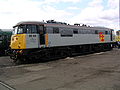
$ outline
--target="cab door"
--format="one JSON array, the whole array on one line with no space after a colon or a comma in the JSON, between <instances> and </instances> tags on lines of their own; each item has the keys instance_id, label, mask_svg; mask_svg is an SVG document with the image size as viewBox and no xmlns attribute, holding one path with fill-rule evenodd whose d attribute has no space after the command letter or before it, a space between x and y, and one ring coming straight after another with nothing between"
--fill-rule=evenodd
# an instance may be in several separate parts
<instances>
[{"instance_id":1,"label":"cab door","mask_svg":"<svg viewBox=\"0 0 120 90\"><path fill-rule=\"evenodd\" d=\"M38 33L39 31L40 37L40 45L45 45L45 34L44 25L40 25L39 28Z\"/></svg>"}]
</instances>

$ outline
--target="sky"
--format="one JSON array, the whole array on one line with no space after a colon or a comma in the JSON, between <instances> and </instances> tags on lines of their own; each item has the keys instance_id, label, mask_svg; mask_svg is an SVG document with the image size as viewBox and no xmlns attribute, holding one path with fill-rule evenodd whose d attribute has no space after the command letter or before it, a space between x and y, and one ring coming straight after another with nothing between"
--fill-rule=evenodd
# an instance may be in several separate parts
<instances>
[{"instance_id":1,"label":"sky","mask_svg":"<svg viewBox=\"0 0 120 90\"><path fill-rule=\"evenodd\" d=\"M12 29L13 26L17 23L21 21L41 21L52 20L64 22L71 24L77 23L90 25L91 26L96 26L112 28L112 29L119 30L119 0L0 0L0 29Z\"/></svg>"}]
</instances>

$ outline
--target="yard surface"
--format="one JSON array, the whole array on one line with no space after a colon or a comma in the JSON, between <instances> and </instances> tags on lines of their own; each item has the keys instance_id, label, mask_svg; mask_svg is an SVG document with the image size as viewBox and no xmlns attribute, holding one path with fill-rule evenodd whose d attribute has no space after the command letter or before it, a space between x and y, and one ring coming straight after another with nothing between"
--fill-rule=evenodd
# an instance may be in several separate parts
<instances>
[{"instance_id":1,"label":"yard surface","mask_svg":"<svg viewBox=\"0 0 120 90\"><path fill-rule=\"evenodd\" d=\"M56 61L43 62L31 64L15 65L11 62L10 63L10 59L8 56L0 57L0 80L10 86L16 89L17 90L120 90L120 50L118 49L114 49L110 51L97 53L79 56L73 57L68 57L64 59L54 60Z\"/></svg>"}]
</instances>

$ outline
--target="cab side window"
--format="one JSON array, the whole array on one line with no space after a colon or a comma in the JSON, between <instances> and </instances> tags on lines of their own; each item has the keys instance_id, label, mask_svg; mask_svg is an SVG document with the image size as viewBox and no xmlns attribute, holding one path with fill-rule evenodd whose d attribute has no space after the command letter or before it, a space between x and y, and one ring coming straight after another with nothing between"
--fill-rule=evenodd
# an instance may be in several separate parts
<instances>
[{"instance_id":1,"label":"cab side window","mask_svg":"<svg viewBox=\"0 0 120 90\"><path fill-rule=\"evenodd\" d=\"M35 25L27 25L27 29L26 27L27 31L27 33L37 33L37 26Z\"/></svg>"},{"instance_id":2,"label":"cab side window","mask_svg":"<svg viewBox=\"0 0 120 90\"><path fill-rule=\"evenodd\" d=\"M42 26L38 26L38 33L41 34L45 34L44 27L45 26L40 25Z\"/></svg>"}]
</instances>

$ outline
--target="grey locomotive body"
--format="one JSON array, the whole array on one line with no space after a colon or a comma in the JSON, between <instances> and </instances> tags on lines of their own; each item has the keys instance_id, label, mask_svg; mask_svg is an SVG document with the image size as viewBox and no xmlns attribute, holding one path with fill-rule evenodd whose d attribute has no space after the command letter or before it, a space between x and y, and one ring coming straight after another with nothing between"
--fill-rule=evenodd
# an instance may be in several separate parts
<instances>
[{"instance_id":1,"label":"grey locomotive body","mask_svg":"<svg viewBox=\"0 0 120 90\"><path fill-rule=\"evenodd\" d=\"M71 25L64 23L52 21L48 21L47 23L43 22L21 22L17 24L14 28L15 28L13 32L14 32L11 39L11 58L14 59L15 63L17 61L22 61L32 59L50 58L53 57L64 57L71 56L76 54L80 54L92 52L98 52L107 50L111 50L113 48L112 46L114 43L114 36L113 29L106 28L102 27L92 27L84 25L80 26L79 24ZM16 37L17 39L17 40L15 39Z\"/></svg>"},{"instance_id":2,"label":"grey locomotive body","mask_svg":"<svg viewBox=\"0 0 120 90\"><path fill-rule=\"evenodd\" d=\"M48 43L48 47L61 46L65 46L80 45L94 44L111 43L113 42L113 37L114 39L113 35L114 36L112 32L113 30L106 28L98 27L94 27L80 26L60 25L59 24L57 25L47 24L46 27L46 33L48 33L48 38L49 36L48 41L49 41ZM100 34L101 33L102 33L104 41L101 41Z\"/></svg>"}]
</instances>

